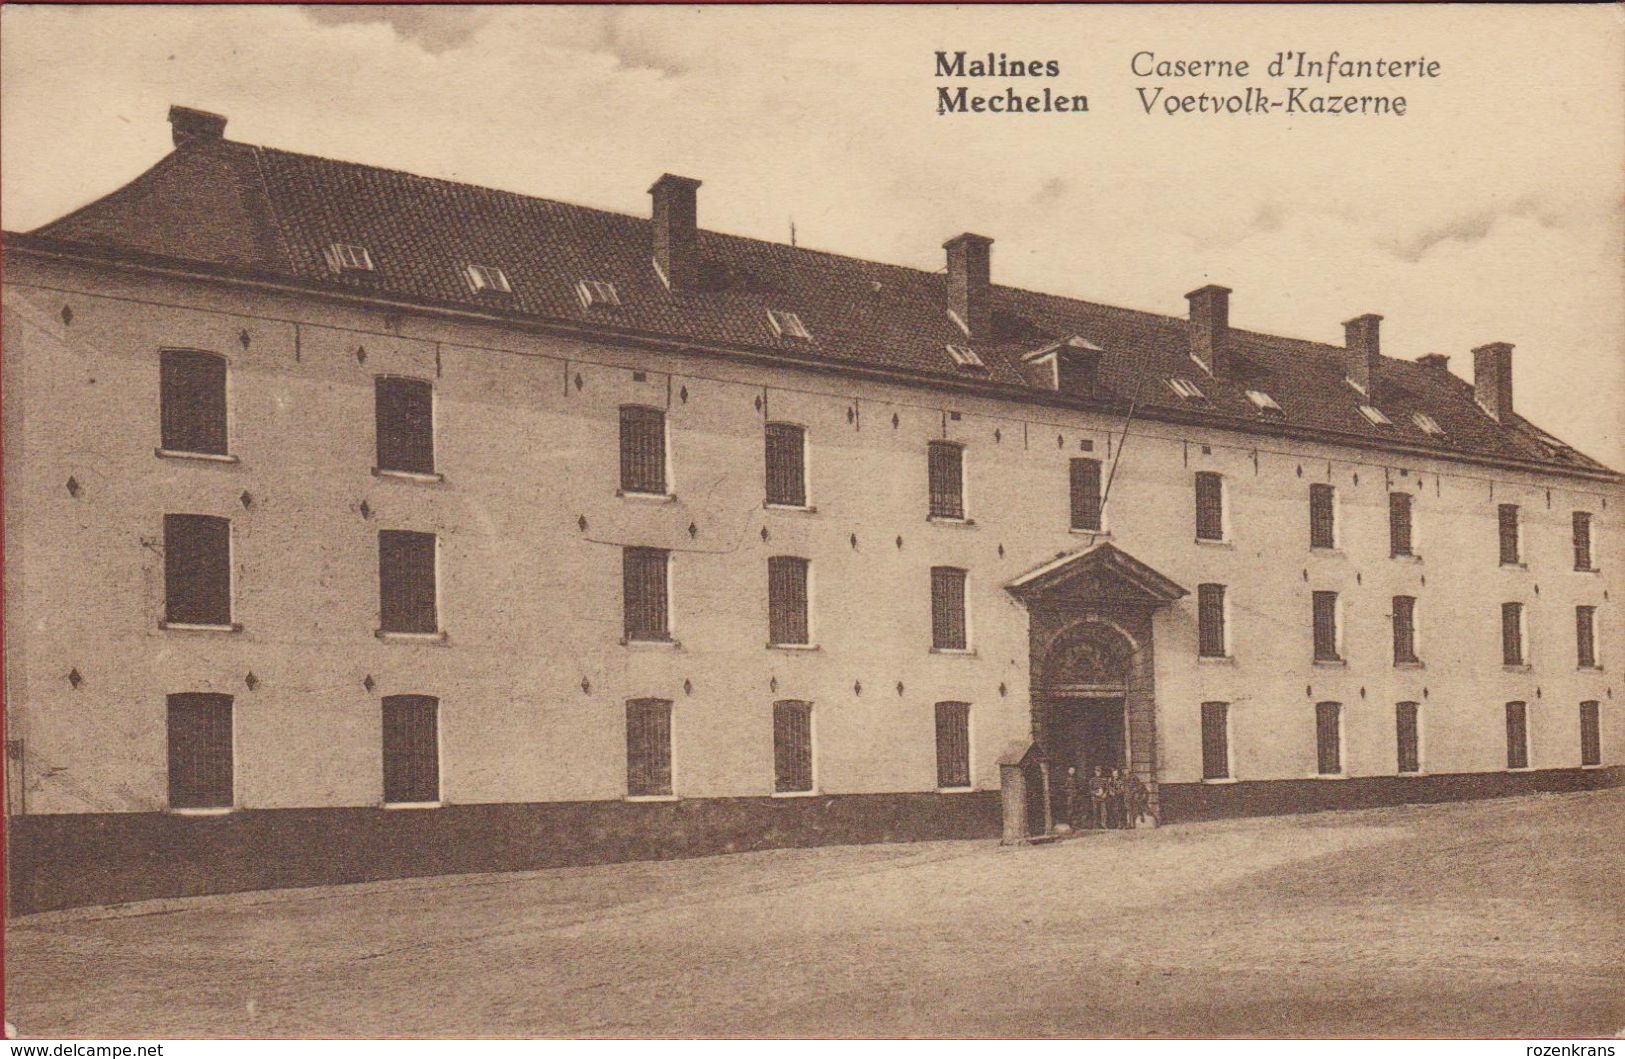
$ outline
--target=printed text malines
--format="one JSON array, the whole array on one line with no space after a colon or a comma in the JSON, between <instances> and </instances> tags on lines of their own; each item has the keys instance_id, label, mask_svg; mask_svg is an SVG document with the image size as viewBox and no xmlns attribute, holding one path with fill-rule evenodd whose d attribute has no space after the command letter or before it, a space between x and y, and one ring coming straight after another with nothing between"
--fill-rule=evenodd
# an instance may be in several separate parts
<instances>
[{"instance_id":1,"label":"printed text malines","mask_svg":"<svg viewBox=\"0 0 1625 1059\"><path fill-rule=\"evenodd\" d=\"M1039 91L1021 92L1011 83L1000 90L973 92L969 86L937 86L937 110L939 115L955 113L998 114L1021 113L1085 113L1089 110L1087 95L1061 92L1045 84ZM935 76L939 78L967 79L972 78L1054 78L1061 75L1059 60L1038 58L1011 58L1002 52L971 55L964 50L951 52L938 50L935 54Z\"/></svg>"}]
</instances>

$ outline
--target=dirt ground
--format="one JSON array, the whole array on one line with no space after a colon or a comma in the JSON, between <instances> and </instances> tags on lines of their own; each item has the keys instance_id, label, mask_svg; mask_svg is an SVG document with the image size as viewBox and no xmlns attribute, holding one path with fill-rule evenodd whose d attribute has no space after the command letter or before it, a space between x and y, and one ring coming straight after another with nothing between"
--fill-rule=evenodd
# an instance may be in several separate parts
<instances>
[{"instance_id":1,"label":"dirt ground","mask_svg":"<svg viewBox=\"0 0 1625 1059\"><path fill-rule=\"evenodd\" d=\"M1224 822L1090 836L1045 847L1005 850L988 841L829 848L690 860L238 895L41 914L7 924L5 1015L26 1036L206 1037L219 1036L1613 1036L1625 1026L1625 790L1481 802Z\"/></svg>"}]
</instances>

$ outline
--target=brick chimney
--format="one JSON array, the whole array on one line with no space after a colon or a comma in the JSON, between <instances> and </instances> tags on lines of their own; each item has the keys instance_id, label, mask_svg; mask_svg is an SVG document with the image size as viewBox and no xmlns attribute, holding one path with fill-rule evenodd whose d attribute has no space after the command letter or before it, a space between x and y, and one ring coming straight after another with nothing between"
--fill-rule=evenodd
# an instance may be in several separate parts
<instances>
[{"instance_id":1,"label":"brick chimney","mask_svg":"<svg viewBox=\"0 0 1625 1059\"><path fill-rule=\"evenodd\" d=\"M697 246L697 191L702 181L667 173L661 176L648 191L652 197L653 259L656 268L663 281L672 290L692 289L699 284L700 262Z\"/></svg>"},{"instance_id":2,"label":"brick chimney","mask_svg":"<svg viewBox=\"0 0 1625 1059\"><path fill-rule=\"evenodd\" d=\"M1474 397L1485 411L1498 421L1504 421L1511 415L1513 408L1512 375L1512 344L1501 342L1484 345L1473 350L1474 368Z\"/></svg>"},{"instance_id":3,"label":"brick chimney","mask_svg":"<svg viewBox=\"0 0 1625 1059\"><path fill-rule=\"evenodd\" d=\"M182 148L197 144L222 141L228 118L222 115L180 106L171 106L168 113L168 120L172 127L172 137L175 148Z\"/></svg>"},{"instance_id":4,"label":"brick chimney","mask_svg":"<svg viewBox=\"0 0 1625 1059\"><path fill-rule=\"evenodd\" d=\"M1207 285L1185 295L1190 305L1190 354L1211 376L1220 377L1226 373L1229 341L1228 302L1231 289L1216 285Z\"/></svg>"},{"instance_id":5,"label":"brick chimney","mask_svg":"<svg viewBox=\"0 0 1625 1059\"><path fill-rule=\"evenodd\" d=\"M1375 314L1366 314L1344 322L1346 354L1346 379L1362 392L1372 402L1376 402L1375 379L1380 353L1379 327L1382 317Z\"/></svg>"},{"instance_id":6,"label":"brick chimney","mask_svg":"<svg viewBox=\"0 0 1625 1059\"><path fill-rule=\"evenodd\" d=\"M964 232L942 244L947 253L949 310L969 337L976 340L987 340L992 334L992 315L990 269L991 238Z\"/></svg>"},{"instance_id":7,"label":"brick chimney","mask_svg":"<svg viewBox=\"0 0 1625 1059\"><path fill-rule=\"evenodd\" d=\"M1430 353L1417 358L1417 364L1427 369L1442 372L1448 372L1449 356L1437 353Z\"/></svg>"}]
</instances>

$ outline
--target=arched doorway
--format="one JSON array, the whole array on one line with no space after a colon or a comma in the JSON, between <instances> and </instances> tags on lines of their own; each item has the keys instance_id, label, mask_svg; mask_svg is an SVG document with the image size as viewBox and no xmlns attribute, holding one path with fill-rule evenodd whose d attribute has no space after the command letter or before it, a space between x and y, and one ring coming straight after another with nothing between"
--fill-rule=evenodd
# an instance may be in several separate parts
<instances>
[{"instance_id":1,"label":"arched doorway","mask_svg":"<svg viewBox=\"0 0 1625 1059\"><path fill-rule=\"evenodd\" d=\"M1098 770L1128 769L1131 761L1127 704L1130 675L1137 649L1134 639L1118 625L1101 618L1083 619L1063 628L1044 653L1036 685L1041 697L1035 705L1042 714L1037 733L1050 763L1054 819L1080 826L1089 826L1088 780Z\"/></svg>"}]
</instances>

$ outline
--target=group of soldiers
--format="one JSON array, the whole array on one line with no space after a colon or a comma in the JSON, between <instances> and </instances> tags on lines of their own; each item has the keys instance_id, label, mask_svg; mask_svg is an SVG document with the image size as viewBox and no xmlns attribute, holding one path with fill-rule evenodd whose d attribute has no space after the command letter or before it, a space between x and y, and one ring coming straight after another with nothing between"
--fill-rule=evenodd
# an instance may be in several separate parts
<instances>
[{"instance_id":1,"label":"group of soldiers","mask_svg":"<svg viewBox=\"0 0 1625 1059\"><path fill-rule=\"evenodd\" d=\"M1080 777L1076 767L1068 767L1065 783L1065 807L1059 817L1075 828L1112 829L1132 829L1148 818L1149 812L1149 791L1137 774L1125 769L1096 766L1092 775Z\"/></svg>"}]
</instances>

